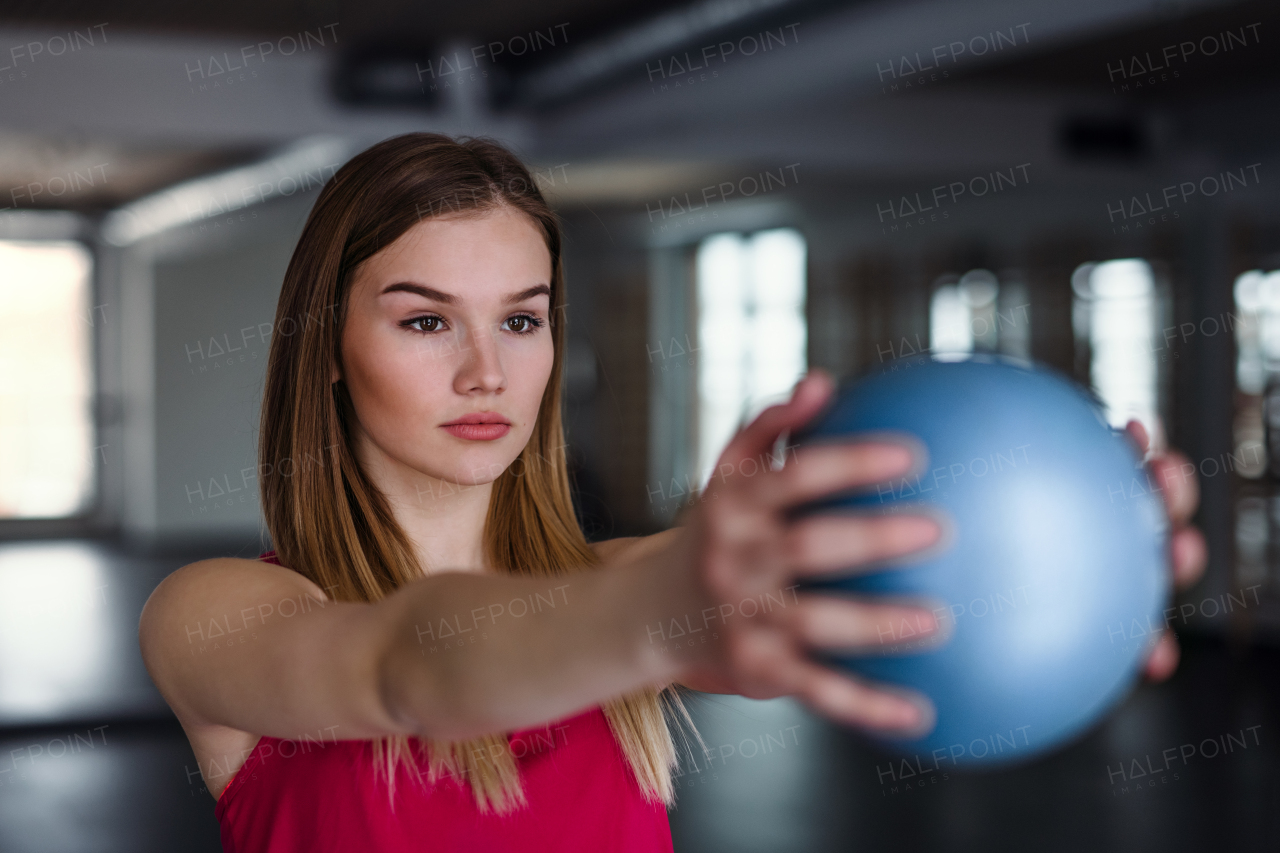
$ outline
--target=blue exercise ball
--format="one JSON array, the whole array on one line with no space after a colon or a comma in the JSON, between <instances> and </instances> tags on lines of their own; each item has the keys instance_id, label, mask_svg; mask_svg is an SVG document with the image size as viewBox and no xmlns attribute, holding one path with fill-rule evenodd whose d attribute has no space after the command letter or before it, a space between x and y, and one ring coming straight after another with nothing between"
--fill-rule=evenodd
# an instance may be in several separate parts
<instances>
[{"instance_id":1,"label":"blue exercise ball","mask_svg":"<svg viewBox=\"0 0 1280 853\"><path fill-rule=\"evenodd\" d=\"M794 445L888 434L914 436L928 453L922 470L870 489L835 495L799 508L797 516L812 512L933 512L944 521L944 540L930 550L898 561L895 568L872 567L802 583L802 590L929 599L950 640L941 644L921 641L909 623L896 626L873 653L818 655L820 659L873 681L910 687L931 697L937 710L936 727L922 738L875 738L924 769L1013 763L1043 753L1085 731L1119 701L1137 679L1146 656L1162 630L1170 586L1166 564L1168 522L1159 492L1152 490L1130 439L1108 425L1100 404L1077 385L1050 369L1002 358L977 356L965 361L910 360L840 387L822 413L794 435Z\"/></svg>"}]
</instances>

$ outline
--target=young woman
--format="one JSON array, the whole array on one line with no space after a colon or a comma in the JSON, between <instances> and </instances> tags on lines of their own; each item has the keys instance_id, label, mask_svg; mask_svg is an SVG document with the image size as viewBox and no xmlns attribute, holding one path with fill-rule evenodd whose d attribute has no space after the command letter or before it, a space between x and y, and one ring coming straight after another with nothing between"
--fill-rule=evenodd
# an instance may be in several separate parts
<instances>
[{"instance_id":1,"label":"young woman","mask_svg":"<svg viewBox=\"0 0 1280 853\"><path fill-rule=\"evenodd\" d=\"M926 516L786 519L785 508L839 490L882 482L913 467L910 450L888 442L805 448L778 466L767 465L777 438L815 415L834 388L826 374L811 371L787 403L768 408L728 444L706 491L671 531L588 545L575 521L566 473L560 408L566 301L558 222L519 160L492 141L418 133L386 140L352 159L325 185L286 272L269 359L261 421L260 471L264 513L275 548L261 560L211 559L183 567L158 586L141 615L140 642L150 674L184 727L212 796L227 853L346 850L670 851L667 814L677 756L665 715L683 712L676 687L765 698L792 694L832 720L879 730L926 730L933 713L925 697L865 684L809 661L810 650L873 644L902 618L936 632L930 609L795 594L797 578L910 553L933 544L940 532ZM1179 457L1154 461L1176 525L1173 561L1180 582L1191 582L1204 565L1203 541L1186 523L1195 505L1195 486L1177 478ZM1164 677L1176 664L1176 647L1167 638L1151 657L1149 672Z\"/></svg>"}]
</instances>

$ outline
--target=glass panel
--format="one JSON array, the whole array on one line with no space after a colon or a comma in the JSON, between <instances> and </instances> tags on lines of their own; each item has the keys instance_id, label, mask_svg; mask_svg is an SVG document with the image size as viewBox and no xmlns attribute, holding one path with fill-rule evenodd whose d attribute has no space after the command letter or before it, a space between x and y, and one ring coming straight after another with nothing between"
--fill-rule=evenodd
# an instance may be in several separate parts
<instances>
[{"instance_id":1,"label":"glass panel","mask_svg":"<svg viewBox=\"0 0 1280 853\"><path fill-rule=\"evenodd\" d=\"M807 327L805 317L805 281L806 247L800 233L788 228L757 232L753 235L721 234L706 238L699 247L696 260L698 320L698 465L701 486L705 486L717 458L738 428L767 406L786 398L806 369Z\"/></svg>"},{"instance_id":2,"label":"glass panel","mask_svg":"<svg viewBox=\"0 0 1280 853\"><path fill-rule=\"evenodd\" d=\"M79 243L0 241L0 448L0 518L68 517L86 508L94 491L92 396L92 325L95 318L90 302L91 256Z\"/></svg>"},{"instance_id":3,"label":"glass panel","mask_svg":"<svg viewBox=\"0 0 1280 853\"><path fill-rule=\"evenodd\" d=\"M1121 429L1130 419L1138 419L1147 430L1153 448L1163 447L1164 441L1158 418L1158 371L1156 333L1158 304L1153 272L1146 260L1130 258L1083 265L1072 277L1076 298L1074 316L1077 334L1087 338L1091 352L1090 382L1105 405L1108 423Z\"/></svg>"},{"instance_id":4,"label":"glass panel","mask_svg":"<svg viewBox=\"0 0 1280 853\"><path fill-rule=\"evenodd\" d=\"M1016 285L1003 295L996 275L985 269L973 269L958 277L949 273L936 280L930 307L930 350L934 358L941 361L962 360L974 352L1002 352L1025 357L1028 323L1023 319L1027 307L1024 303L1012 304L1009 299L1023 296L1021 285ZM1000 307L1002 295L1005 306Z\"/></svg>"},{"instance_id":5,"label":"glass panel","mask_svg":"<svg viewBox=\"0 0 1280 853\"><path fill-rule=\"evenodd\" d=\"M969 306L965 302L958 285L944 285L936 290L932 298L930 314L930 347L934 357L940 360L955 360L965 357L973 351L974 344Z\"/></svg>"},{"instance_id":6,"label":"glass panel","mask_svg":"<svg viewBox=\"0 0 1280 853\"><path fill-rule=\"evenodd\" d=\"M1228 320L1234 329L1237 351L1236 373L1238 393L1234 424L1234 469L1242 476L1252 479L1261 478L1275 462L1268 460L1267 436L1275 431L1275 375L1280 365L1280 272L1265 273L1261 270L1250 270L1238 276L1234 285L1235 315Z\"/></svg>"}]
</instances>

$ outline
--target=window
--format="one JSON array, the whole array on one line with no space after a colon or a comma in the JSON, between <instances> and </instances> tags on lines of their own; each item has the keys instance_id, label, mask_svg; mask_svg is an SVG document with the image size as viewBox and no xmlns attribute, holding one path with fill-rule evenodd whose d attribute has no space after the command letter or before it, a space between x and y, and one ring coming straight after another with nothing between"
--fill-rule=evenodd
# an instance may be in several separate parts
<instances>
[{"instance_id":1,"label":"window","mask_svg":"<svg viewBox=\"0 0 1280 853\"><path fill-rule=\"evenodd\" d=\"M1077 337L1087 344L1090 354L1089 377L1091 385L1105 405L1108 423L1120 429L1131 419L1138 419L1147 430L1153 447L1162 447L1165 440L1159 424L1159 372L1157 334L1160 306L1153 269L1144 259L1130 258L1083 264L1071 276L1074 294L1073 321Z\"/></svg>"},{"instance_id":2,"label":"window","mask_svg":"<svg viewBox=\"0 0 1280 853\"><path fill-rule=\"evenodd\" d=\"M976 352L1000 352L1020 358L1028 358L1030 316L1025 287L1016 278L1001 283L993 273L984 269L973 269L961 276L950 274L941 276L935 283L930 308L929 329L930 351L936 360L961 360Z\"/></svg>"},{"instance_id":3,"label":"window","mask_svg":"<svg viewBox=\"0 0 1280 853\"><path fill-rule=\"evenodd\" d=\"M1260 478L1269 466L1275 466L1275 460L1268 462L1266 436L1275 435L1280 425L1280 401L1277 394L1277 376L1280 372L1280 271L1250 270L1239 275L1234 284L1235 317L1225 318L1234 330L1237 349L1236 380L1241 395L1234 426L1234 469L1247 478Z\"/></svg>"},{"instance_id":4,"label":"window","mask_svg":"<svg viewBox=\"0 0 1280 853\"><path fill-rule=\"evenodd\" d=\"M92 325L95 319L90 295L91 259L86 247L71 241L0 241L0 447L0 518L50 518L72 516L88 508L95 488L92 359Z\"/></svg>"},{"instance_id":5,"label":"window","mask_svg":"<svg viewBox=\"0 0 1280 853\"><path fill-rule=\"evenodd\" d=\"M696 470L701 471L700 487L706 485L719 454L738 428L770 404L784 400L806 369L805 273L806 251L804 240L795 229L781 228L746 235L731 233L714 235L701 242L696 255L698 360L698 442Z\"/></svg>"},{"instance_id":6,"label":"window","mask_svg":"<svg viewBox=\"0 0 1280 853\"><path fill-rule=\"evenodd\" d=\"M1251 270L1238 276L1234 285L1234 297L1238 318L1235 328L1238 354L1237 365L1237 380L1240 390L1248 394L1259 395L1263 393L1269 374L1280 370L1280 270L1265 274L1260 270Z\"/></svg>"}]
</instances>

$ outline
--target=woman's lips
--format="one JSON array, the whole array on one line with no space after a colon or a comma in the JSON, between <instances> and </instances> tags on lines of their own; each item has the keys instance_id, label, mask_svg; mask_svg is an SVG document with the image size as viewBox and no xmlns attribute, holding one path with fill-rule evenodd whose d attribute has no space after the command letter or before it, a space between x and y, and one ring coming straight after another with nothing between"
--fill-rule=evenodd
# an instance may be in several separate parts
<instances>
[{"instance_id":1,"label":"woman's lips","mask_svg":"<svg viewBox=\"0 0 1280 853\"><path fill-rule=\"evenodd\" d=\"M441 426L456 437L467 440L478 440L485 441L498 439L506 435L509 431L511 426L508 420L497 412L489 411L482 412L472 412Z\"/></svg>"},{"instance_id":2,"label":"woman's lips","mask_svg":"<svg viewBox=\"0 0 1280 853\"><path fill-rule=\"evenodd\" d=\"M510 430L510 424L492 423L480 423L478 424L452 424L441 427L458 438L470 440L493 440L505 436Z\"/></svg>"}]
</instances>

